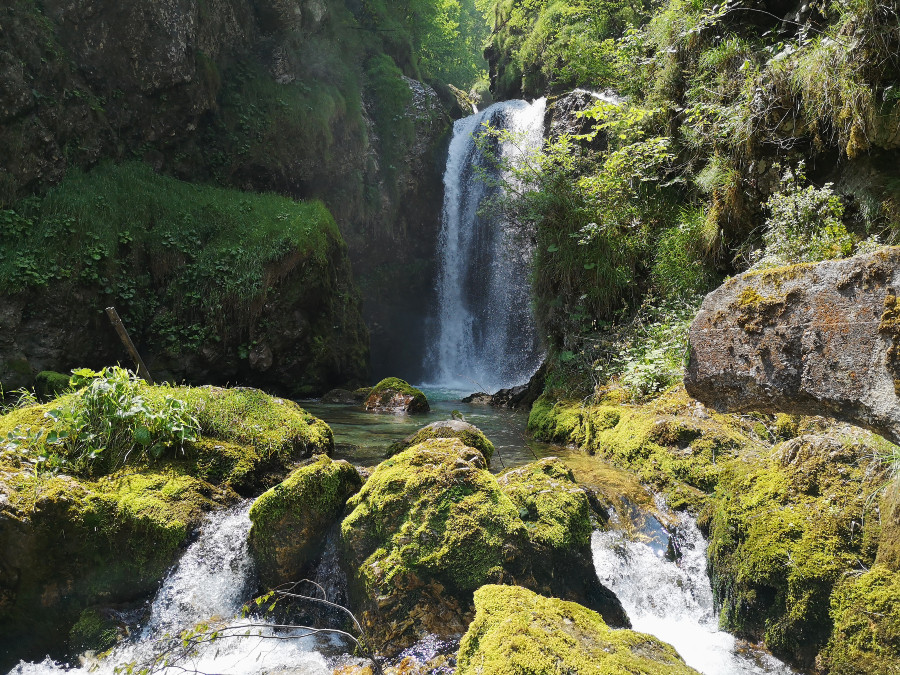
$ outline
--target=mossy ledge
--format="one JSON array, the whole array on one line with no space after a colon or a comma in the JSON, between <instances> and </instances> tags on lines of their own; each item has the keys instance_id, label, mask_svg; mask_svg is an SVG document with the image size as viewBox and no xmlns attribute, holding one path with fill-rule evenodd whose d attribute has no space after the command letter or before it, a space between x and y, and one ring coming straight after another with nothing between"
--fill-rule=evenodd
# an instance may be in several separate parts
<instances>
[{"instance_id":1,"label":"mossy ledge","mask_svg":"<svg viewBox=\"0 0 900 675\"><path fill-rule=\"evenodd\" d=\"M54 423L47 412L73 406L82 392L76 391L44 404L25 407L0 416L0 544L0 667L10 666L20 658L68 657L64 650L72 627L86 608L137 600L153 591L205 513L238 500L238 491L248 495L280 481L294 463L314 452L328 453L334 445L330 428L292 402L269 396L257 390L138 385L138 392L147 400L177 397L200 423L202 437L153 459L135 450L124 464L106 468L84 467L78 475L44 472L38 464L38 455L45 450L33 441L37 430L49 430ZM27 440L15 443L6 440L11 432ZM120 442L137 444L135 439Z\"/></svg>"},{"instance_id":2,"label":"mossy ledge","mask_svg":"<svg viewBox=\"0 0 900 675\"><path fill-rule=\"evenodd\" d=\"M697 675L697 671L685 665L673 647L651 636L629 630L611 630L597 613L575 603L539 595L521 587L486 585L474 593L475 617L461 643L458 655L458 675L478 675L485 672L494 675L555 675L559 673L578 673L582 675Z\"/></svg>"},{"instance_id":3,"label":"mossy ledge","mask_svg":"<svg viewBox=\"0 0 900 675\"><path fill-rule=\"evenodd\" d=\"M307 465L293 471L286 480L265 492L254 502L249 514L252 524L250 535L250 546L258 567L261 585L268 588L303 579L305 570L321 551L327 532L342 513L348 498L360 489L363 481L355 468L346 461L334 461L322 454Z\"/></svg>"},{"instance_id":4,"label":"mossy ledge","mask_svg":"<svg viewBox=\"0 0 900 675\"><path fill-rule=\"evenodd\" d=\"M459 438L466 446L478 449L489 464L495 450L493 443L474 425L458 420L445 420L429 424L410 436L399 442L391 445L388 450L388 457L428 440L439 438Z\"/></svg>"},{"instance_id":5,"label":"mossy ledge","mask_svg":"<svg viewBox=\"0 0 900 675\"><path fill-rule=\"evenodd\" d=\"M885 441L870 432L813 418L726 415L713 412L691 399L680 385L642 405L557 400L545 395L534 405L528 426L537 437L577 445L601 459L634 472L643 482L666 496L671 507L693 511L709 538L710 573L724 628L744 638L763 643L777 656L805 670L843 648L834 608L843 579L879 559L893 564L893 492L883 499L880 527L876 497L888 478L877 456L885 453ZM884 632L873 630L868 648L879 654L891 651ZM580 476L590 476L591 456L576 458Z\"/></svg>"}]
</instances>

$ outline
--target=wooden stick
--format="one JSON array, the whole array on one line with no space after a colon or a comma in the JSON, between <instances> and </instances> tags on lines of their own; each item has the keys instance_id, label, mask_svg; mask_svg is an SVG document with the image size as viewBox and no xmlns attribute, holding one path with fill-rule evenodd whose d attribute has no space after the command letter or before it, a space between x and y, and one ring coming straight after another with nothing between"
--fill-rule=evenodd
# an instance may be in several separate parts
<instances>
[{"instance_id":1,"label":"wooden stick","mask_svg":"<svg viewBox=\"0 0 900 675\"><path fill-rule=\"evenodd\" d=\"M109 307L105 309L113 326L127 350L136 364L139 376L143 378L148 384L153 385L154 382L147 368L140 355L136 349L116 310L114 307Z\"/></svg>"}]
</instances>

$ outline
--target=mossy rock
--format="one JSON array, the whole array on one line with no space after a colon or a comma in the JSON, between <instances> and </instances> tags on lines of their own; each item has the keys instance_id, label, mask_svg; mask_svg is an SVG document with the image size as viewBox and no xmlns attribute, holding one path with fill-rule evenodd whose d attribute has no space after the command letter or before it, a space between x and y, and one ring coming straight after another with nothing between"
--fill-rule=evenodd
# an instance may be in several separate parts
<instances>
[{"instance_id":1,"label":"mossy rock","mask_svg":"<svg viewBox=\"0 0 900 675\"><path fill-rule=\"evenodd\" d=\"M446 637L463 632L471 619L473 591L486 583L517 583L553 593L554 580L544 567L558 550L550 547L553 536L561 547L565 541L587 543L581 528L576 535L561 530L586 516L587 500L583 494L560 512L549 509L542 513L541 531L544 537L529 538L538 522L522 520L528 509L518 507L488 470L482 453L454 438L427 440L381 463L349 505L353 510L340 526L344 548L351 573L351 594L363 609L360 618L367 633L384 653L395 653L430 632ZM582 598L586 602L606 601L604 608L613 620L627 621L617 600L602 596L602 592ZM523 504L536 497L514 477L507 481ZM589 578L597 579L589 563L589 546L569 554L584 554ZM528 479L542 490L558 488L530 475ZM570 481L561 488L568 491L578 488ZM575 592L560 586L559 591Z\"/></svg>"},{"instance_id":2,"label":"mossy rock","mask_svg":"<svg viewBox=\"0 0 900 675\"><path fill-rule=\"evenodd\" d=\"M404 412L415 413L426 412L430 410L430 406L425 396L421 391L399 378L386 378L374 386L365 401L365 408L370 411L383 412Z\"/></svg>"},{"instance_id":3,"label":"mossy rock","mask_svg":"<svg viewBox=\"0 0 900 675\"><path fill-rule=\"evenodd\" d=\"M337 520L343 511L348 498L360 489L362 480L358 472L347 461L334 461L322 454L309 464L293 471L287 479L264 493L254 503L249 513L252 524L249 540L252 553L256 561L262 585L271 588L287 582L295 582L304 578L304 572L320 553L328 530Z\"/></svg>"},{"instance_id":4,"label":"mossy rock","mask_svg":"<svg viewBox=\"0 0 900 675\"><path fill-rule=\"evenodd\" d=\"M70 375L65 374L52 371L40 371L35 378L34 389L36 395L40 400L45 401L56 398L61 395L71 390L70 381Z\"/></svg>"},{"instance_id":5,"label":"mossy rock","mask_svg":"<svg viewBox=\"0 0 900 675\"><path fill-rule=\"evenodd\" d=\"M489 464L495 450L494 445L475 425L459 420L445 420L431 423L403 440L390 446L387 455L389 457L425 441L437 438L459 438L466 446L478 449L484 455L485 459Z\"/></svg>"},{"instance_id":6,"label":"mossy rock","mask_svg":"<svg viewBox=\"0 0 900 675\"><path fill-rule=\"evenodd\" d=\"M895 478L886 488L880 504L881 529L876 562L900 573L900 478Z\"/></svg>"},{"instance_id":7,"label":"mossy rock","mask_svg":"<svg viewBox=\"0 0 900 675\"><path fill-rule=\"evenodd\" d=\"M591 454L596 454L618 466L634 471L640 479L664 494L672 508L700 512L706 505L728 460L744 452L756 452L766 447L753 437L750 430L739 418L706 411L688 396L679 384L651 402L641 405L584 404L581 400L558 400L545 394L533 405L527 428L537 438L560 443L575 444Z\"/></svg>"},{"instance_id":8,"label":"mossy rock","mask_svg":"<svg viewBox=\"0 0 900 675\"><path fill-rule=\"evenodd\" d=\"M900 671L900 572L892 571L882 565L877 565L863 575L846 577L837 587L831 601L831 614L834 624L832 636L820 659L821 663L831 675L897 675Z\"/></svg>"},{"instance_id":9,"label":"mossy rock","mask_svg":"<svg viewBox=\"0 0 900 675\"><path fill-rule=\"evenodd\" d=\"M581 675L699 675L685 664L674 648L652 636L628 630L612 630L597 613L575 603L542 596L524 588L513 586L486 585L474 593L475 618L462 640L458 655L457 675L556 675L560 673L577 673Z\"/></svg>"},{"instance_id":10,"label":"mossy rock","mask_svg":"<svg viewBox=\"0 0 900 675\"><path fill-rule=\"evenodd\" d=\"M722 607L721 626L743 637L764 642L772 652L802 667L809 667L831 634L831 593L846 572L873 563L878 543L878 519L869 496L875 492L883 479L870 447L851 438L841 441L831 438L806 435L784 442L755 460L749 457L733 462L718 487L710 528L709 560L714 592Z\"/></svg>"},{"instance_id":11,"label":"mossy rock","mask_svg":"<svg viewBox=\"0 0 900 675\"><path fill-rule=\"evenodd\" d=\"M0 549L4 552L0 582L0 662L22 658L64 657L71 627L87 607L134 600L153 592L206 512L237 500L236 490L246 494L282 479L295 463L313 452L329 452L334 445L330 428L292 402L271 397L255 390L140 385L139 394L150 402L164 400L167 395L183 401L188 411L199 421L203 437L154 459L137 452L125 452L127 461L106 475L90 471L74 476L35 472L35 463L43 449L33 435L52 426L51 410L76 404L80 392L68 393L45 404L20 408L0 417L0 435L4 440L11 432L27 438L16 447L0 454Z\"/></svg>"},{"instance_id":12,"label":"mossy rock","mask_svg":"<svg viewBox=\"0 0 900 675\"><path fill-rule=\"evenodd\" d=\"M94 481L78 480L69 476L36 476L28 463L19 468L4 464L0 481L0 545L4 551L3 573L0 577L0 660L39 659L48 653L62 658L71 627L85 608L100 603L118 603L136 599L154 591L205 512L234 500L238 496L184 473L181 465L159 466L155 470L128 468Z\"/></svg>"},{"instance_id":13,"label":"mossy rock","mask_svg":"<svg viewBox=\"0 0 900 675\"><path fill-rule=\"evenodd\" d=\"M119 640L118 623L97 609L90 608L83 611L78 620L73 626L69 633L69 648L71 653L80 654L87 651L102 652L112 648Z\"/></svg>"}]
</instances>

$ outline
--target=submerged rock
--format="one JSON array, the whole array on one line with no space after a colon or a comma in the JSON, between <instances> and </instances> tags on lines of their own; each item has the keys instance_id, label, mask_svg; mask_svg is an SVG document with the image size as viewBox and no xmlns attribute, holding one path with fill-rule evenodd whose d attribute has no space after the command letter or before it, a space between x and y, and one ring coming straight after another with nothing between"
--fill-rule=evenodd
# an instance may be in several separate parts
<instances>
[{"instance_id":1,"label":"submerged rock","mask_svg":"<svg viewBox=\"0 0 900 675\"><path fill-rule=\"evenodd\" d=\"M338 388L326 392L321 398L322 403L353 405L363 403L371 392L371 388L363 388L352 391Z\"/></svg>"},{"instance_id":2,"label":"submerged rock","mask_svg":"<svg viewBox=\"0 0 900 675\"><path fill-rule=\"evenodd\" d=\"M425 441L437 438L458 438L466 445L480 451L488 464L495 451L493 443L474 425L460 420L447 420L434 422L424 427L412 435L397 443L391 445L388 451L388 456L392 456Z\"/></svg>"},{"instance_id":3,"label":"submerged rock","mask_svg":"<svg viewBox=\"0 0 900 675\"><path fill-rule=\"evenodd\" d=\"M365 401L366 410L378 412L407 412L411 413L426 412L431 409L427 399L421 391L399 378L386 378L373 387Z\"/></svg>"},{"instance_id":4,"label":"submerged rock","mask_svg":"<svg viewBox=\"0 0 900 675\"><path fill-rule=\"evenodd\" d=\"M487 583L515 583L551 593L556 589L574 591L556 580L546 558L570 543L577 547L586 544L590 532L586 496L566 495L532 518L526 505L530 488L522 485L516 497L524 504L520 508L487 470L483 453L454 438L427 440L383 462L349 503L352 510L341 526L344 549L351 576L351 589L364 629L380 650L390 654L399 651L430 632L446 638L463 633L471 618L473 591ZM583 593L582 601L594 605L612 624L628 622L617 599L599 593ZM520 483L512 476L506 488L511 491ZM572 482L563 488L570 493L577 488ZM541 490L556 489L544 483Z\"/></svg>"},{"instance_id":5,"label":"submerged rock","mask_svg":"<svg viewBox=\"0 0 900 675\"><path fill-rule=\"evenodd\" d=\"M249 540L252 553L257 563L261 584L269 589L284 583L301 581L308 567L321 552L328 531L342 513L348 498L360 489L362 481L358 472L346 461L334 461L323 455L308 465L297 469L284 481L264 493L254 502L249 514L252 524Z\"/></svg>"},{"instance_id":6,"label":"submerged rock","mask_svg":"<svg viewBox=\"0 0 900 675\"><path fill-rule=\"evenodd\" d=\"M829 416L863 426L896 442L900 441L900 311L897 295L900 285L900 248L892 248L848 259L747 272L732 279L707 296L690 329L690 360L684 380L689 395L718 410L780 412Z\"/></svg>"},{"instance_id":7,"label":"submerged rock","mask_svg":"<svg viewBox=\"0 0 900 675\"><path fill-rule=\"evenodd\" d=\"M475 617L460 645L457 675L478 675L484 673L495 675L555 675L559 673L577 673L581 675L697 675L697 671L686 666L673 647L649 635L626 630L611 630L597 613L575 603L541 596L521 587L488 585L474 593Z\"/></svg>"}]
</instances>

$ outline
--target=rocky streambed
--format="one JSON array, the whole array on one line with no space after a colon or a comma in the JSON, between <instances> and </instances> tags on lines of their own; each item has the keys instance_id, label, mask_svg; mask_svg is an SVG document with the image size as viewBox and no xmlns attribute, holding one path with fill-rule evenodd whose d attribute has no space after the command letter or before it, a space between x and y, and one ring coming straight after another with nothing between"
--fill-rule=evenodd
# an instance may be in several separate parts
<instances>
[{"instance_id":1,"label":"rocky streambed","mask_svg":"<svg viewBox=\"0 0 900 675\"><path fill-rule=\"evenodd\" d=\"M415 434L397 433L382 462L335 459L332 429L292 402L245 389L148 387L134 382L134 391L151 410L153 401L181 400L198 425L197 434L154 455L137 452L119 462L51 465L37 430L57 430L60 410L77 409L85 389L0 416L3 438L2 611L5 665L24 673L80 668L112 672L117 667L235 672L363 673L372 670L375 653L385 671L411 673L736 673L791 673L766 647L799 671L889 673L896 665L897 573L881 554L893 537L877 520L887 520L892 492L879 493L889 477L874 457L882 441L868 432L811 418L737 417L708 410L677 387L648 404L628 404L612 389L597 403L540 398L530 414L531 433L557 444L556 455L501 466L494 442L468 423L386 413L358 413L424 426ZM359 622L320 599L350 608Z\"/></svg>"}]
</instances>

